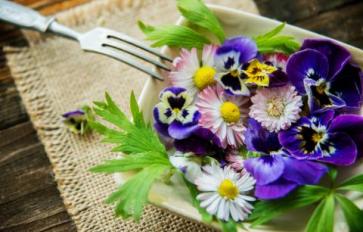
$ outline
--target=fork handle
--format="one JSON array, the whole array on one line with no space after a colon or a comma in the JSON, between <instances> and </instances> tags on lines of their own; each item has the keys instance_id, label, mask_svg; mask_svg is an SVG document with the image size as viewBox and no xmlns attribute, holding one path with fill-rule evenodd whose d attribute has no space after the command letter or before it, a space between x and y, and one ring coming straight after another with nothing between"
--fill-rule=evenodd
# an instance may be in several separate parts
<instances>
[{"instance_id":1,"label":"fork handle","mask_svg":"<svg viewBox=\"0 0 363 232\"><path fill-rule=\"evenodd\" d=\"M79 33L68 28L56 22L54 17L46 17L31 9L15 3L5 0L0 0L0 20L17 26L23 28L34 30L41 32L45 32L47 31L52 32L61 36L73 39L78 40L80 35Z\"/></svg>"}]
</instances>

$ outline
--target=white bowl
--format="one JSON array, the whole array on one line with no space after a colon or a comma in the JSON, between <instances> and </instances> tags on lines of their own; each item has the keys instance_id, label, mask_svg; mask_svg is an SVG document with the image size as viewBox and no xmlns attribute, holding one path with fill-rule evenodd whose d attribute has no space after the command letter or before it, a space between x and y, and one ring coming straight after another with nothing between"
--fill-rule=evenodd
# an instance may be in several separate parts
<instances>
[{"instance_id":1,"label":"white bowl","mask_svg":"<svg viewBox=\"0 0 363 232\"><path fill-rule=\"evenodd\" d=\"M281 23L281 22L256 15L220 6L212 5L208 6L216 15L220 20L227 36L241 35L250 36L255 36L267 32ZM178 177L172 177L173 185L166 185L162 183L156 183L150 191L149 200L151 203L179 214L194 220L201 221L201 218L197 210L192 206L190 194L182 182ZM302 220L303 217L307 219L311 214L311 210L305 209L296 211L286 216L282 216L266 225L262 226L257 229L250 229L250 231L302 231L307 220ZM139 99L139 104L145 116L146 120L152 121L152 110L154 106L158 101L158 96L160 91L167 86L167 82L161 82L150 78L146 83ZM288 35L293 35L297 40L301 41L305 38L327 38L327 37L290 25L286 25L282 33ZM352 53L354 61L363 67L363 51L359 49L344 43L337 41L336 42L347 49ZM335 223L337 231L346 231L344 219L338 211L336 223ZM114 177L118 184L122 183L127 179L127 175L119 174ZM167 55L172 56L176 54L175 50L164 47L161 51ZM187 22L181 17L177 23L179 25ZM353 172L358 172L358 168ZM214 223L213 226L219 226Z\"/></svg>"}]
</instances>

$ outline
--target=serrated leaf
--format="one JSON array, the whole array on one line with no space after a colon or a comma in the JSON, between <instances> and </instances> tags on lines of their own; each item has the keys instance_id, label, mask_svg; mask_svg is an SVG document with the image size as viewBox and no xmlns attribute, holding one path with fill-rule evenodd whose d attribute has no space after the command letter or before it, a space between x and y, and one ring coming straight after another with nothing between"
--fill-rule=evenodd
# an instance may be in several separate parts
<instances>
[{"instance_id":1,"label":"serrated leaf","mask_svg":"<svg viewBox=\"0 0 363 232\"><path fill-rule=\"evenodd\" d=\"M185 26L172 25L168 25L157 27L149 26L139 20L138 24L141 30L145 33L146 39L155 42L150 46L155 47L160 47L166 45L173 47L184 48L188 49L195 48L201 49L206 44L210 44L210 41L206 37L195 31Z\"/></svg>"},{"instance_id":2,"label":"serrated leaf","mask_svg":"<svg viewBox=\"0 0 363 232\"><path fill-rule=\"evenodd\" d=\"M139 127L145 127L145 124L142 112L140 111L135 95L133 91L131 92L130 103L130 109L133 117L133 121L136 126Z\"/></svg>"},{"instance_id":3,"label":"serrated leaf","mask_svg":"<svg viewBox=\"0 0 363 232\"><path fill-rule=\"evenodd\" d=\"M263 224L280 215L291 209L301 208L312 204L317 202L324 198L330 190L326 188L319 186L307 185L299 188L290 194L286 197L276 200L260 201L255 204L255 208L250 217L249 216L249 221L252 221L252 227Z\"/></svg>"},{"instance_id":4,"label":"serrated leaf","mask_svg":"<svg viewBox=\"0 0 363 232\"><path fill-rule=\"evenodd\" d=\"M197 188L186 179L183 174L183 179L190 193L192 198L192 202L193 206L197 209L201 216L202 217L202 221L208 224L209 224L212 222L213 218L213 216L208 213L204 208L200 207L200 203L198 199L196 198L199 192L198 192Z\"/></svg>"},{"instance_id":5,"label":"serrated leaf","mask_svg":"<svg viewBox=\"0 0 363 232\"><path fill-rule=\"evenodd\" d=\"M171 166L159 165L151 165L141 171L132 177L125 183L115 192L105 201L108 203L112 203L117 202L115 210L117 216L122 216L123 218L127 218L131 216L137 221L140 219L144 205L145 205L148 199L148 194L151 187L154 181L162 175Z\"/></svg>"},{"instance_id":6,"label":"serrated leaf","mask_svg":"<svg viewBox=\"0 0 363 232\"><path fill-rule=\"evenodd\" d=\"M361 232L363 228L363 211L356 206L353 202L344 196L340 194L336 194L336 198L343 211L346 221L349 227L349 231L352 232Z\"/></svg>"},{"instance_id":7,"label":"serrated leaf","mask_svg":"<svg viewBox=\"0 0 363 232\"><path fill-rule=\"evenodd\" d=\"M310 218L306 228L306 232L332 232L333 230L334 224L335 202L334 195L330 194L322 201L314 211L311 217Z\"/></svg>"},{"instance_id":8,"label":"serrated leaf","mask_svg":"<svg viewBox=\"0 0 363 232\"><path fill-rule=\"evenodd\" d=\"M338 189L343 190L347 190L354 191L363 192L363 174L360 174L353 177L339 185Z\"/></svg>"},{"instance_id":9,"label":"serrated leaf","mask_svg":"<svg viewBox=\"0 0 363 232\"><path fill-rule=\"evenodd\" d=\"M271 38L276 35L280 33L282 31L286 24L284 23L281 24L270 31L262 35L257 36L256 39L261 40L266 39L264 40Z\"/></svg>"},{"instance_id":10,"label":"serrated leaf","mask_svg":"<svg viewBox=\"0 0 363 232\"><path fill-rule=\"evenodd\" d=\"M208 30L214 34L218 38L220 42L223 42L225 38L225 34L223 29L218 19L207 7L201 0L177 0L177 6L182 15L191 23Z\"/></svg>"}]
</instances>

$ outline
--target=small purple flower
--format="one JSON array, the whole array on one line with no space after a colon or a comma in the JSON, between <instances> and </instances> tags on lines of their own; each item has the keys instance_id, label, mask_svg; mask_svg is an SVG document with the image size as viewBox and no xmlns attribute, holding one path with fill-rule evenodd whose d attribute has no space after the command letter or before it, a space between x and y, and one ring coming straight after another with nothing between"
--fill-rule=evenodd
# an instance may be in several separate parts
<instances>
[{"instance_id":1,"label":"small purple flower","mask_svg":"<svg viewBox=\"0 0 363 232\"><path fill-rule=\"evenodd\" d=\"M334 111L330 110L325 112L307 117L302 117L300 120L287 130L279 132L279 140L283 147L295 158L301 160L315 160L340 166L345 166L352 165L355 161L357 157L357 146L350 134L349 136L351 127L346 125L350 125L350 121L353 117L348 117L344 115L337 116L333 121ZM352 123L356 126L363 127L363 120L359 119L356 123Z\"/></svg>"},{"instance_id":2,"label":"small purple flower","mask_svg":"<svg viewBox=\"0 0 363 232\"><path fill-rule=\"evenodd\" d=\"M283 150L278 140L277 134L269 132L263 128L261 126L257 121L250 119L247 132L246 133L246 145L249 150L260 152L263 156L256 158L251 158L244 161L244 167L256 180L255 196L264 200L280 198L285 196L299 186L307 184L317 184L328 169L325 165L311 161L303 160L299 160L289 156L287 152Z\"/></svg>"},{"instance_id":3,"label":"small purple flower","mask_svg":"<svg viewBox=\"0 0 363 232\"><path fill-rule=\"evenodd\" d=\"M67 112L62 115L63 119L64 117L63 123L68 127L70 131L74 133L83 135L89 128L88 127L86 112L82 110L78 109L76 110Z\"/></svg>"},{"instance_id":4,"label":"small purple flower","mask_svg":"<svg viewBox=\"0 0 363 232\"><path fill-rule=\"evenodd\" d=\"M289 79L296 88L300 94L307 95L309 108L313 112L321 112L330 109L336 109L350 107L359 107L362 99L362 75L359 67L350 63L351 58L351 54L344 48L330 40L322 39L306 39L303 44L300 51L291 55L288 61L286 69Z\"/></svg>"},{"instance_id":5,"label":"small purple flower","mask_svg":"<svg viewBox=\"0 0 363 232\"><path fill-rule=\"evenodd\" d=\"M170 87L163 90L160 95L160 102L155 106L153 111L155 122L154 126L158 131L161 134L165 136L180 140L189 137L198 127L198 121L201 116L196 107L192 104L193 98L187 93L186 89L178 87Z\"/></svg>"},{"instance_id":6,"label":"small purple flower","mask_svg":"<svg viewBox=\"0 0 363 232\"><path fill-rule=\"evenodd\" d=\"M213 155L213 154L221 149L221 143L219 139L216 135L206 128L198 127L188 138L180 140L176 139L174 141L174 145L177 150L182 152L184 153L191 152L195 154L200 156L203 155Z\"/></svg>"},{"instance_id":7,"label":"small purple flower","mask_svg":"<svg viewBox=\"0 0 363 232\"><path fill-rule=\"evenodd\" d=\"M215 62L218 72L216 76L217 81L221 84L228 93L235 95L240 95L249 96L250 92L244 82L245 76L243 70L243 66L252 60L256 58L258 50L256 45L254 41L246 37L238 36L239 37L234 37L227 40L217 49L215 58Z\"/></svg>"}]
</instances>

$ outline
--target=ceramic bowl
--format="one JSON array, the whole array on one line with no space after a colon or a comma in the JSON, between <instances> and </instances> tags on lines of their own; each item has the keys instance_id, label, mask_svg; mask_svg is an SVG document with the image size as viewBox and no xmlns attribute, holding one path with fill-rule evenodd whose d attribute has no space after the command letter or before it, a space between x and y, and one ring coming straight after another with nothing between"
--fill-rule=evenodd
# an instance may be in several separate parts
<instances>
[{"instance_id":1,"label":"ceramic bowl","mask_svg":"<svg viewBox=\"0 0 363 232\"><path fill-rule=\"evenodd\" d=\"M227 37L238 35L244 35L250 37L264 33L281 24L281 22L260 16L220 6L213 5L209 5L209 7L219 19L226 33ZM190 194L178 176L173 176L171 185L166 185L162 183L156 183L151 190L149 197L149 201L153 204L194 220L198 221L202 220L197 210L192 206ZM302 231L312 211L306 208L292 212L287 215L282 216L261 227L254 229L250 229L250 231ZM159 92L169 84L165 81L161 82L150 78L146 82L139 99L139 104L144 113L146 119L152 121L152 110L154 106L158 101ZM288 35L294 36L297 40L301 41L305 38L327 38L327 37L290 25L286 25L282 33ZM347 44L338 41L334 41L349 50L352 54L354 60L363 68L363 51ZM335 226L338 231L347 231L342 214L338 211ZM164 47L161 52L171 57L175 56L177 51ZM123 174L117 174L114 178L118 184L123 183L127 176ZM357 165L354 169L350 169L349 172L358 172L361 165ZM178 25L187 23L184 19L180 18L177 23ZM218 227L217 223L212 225ZM363 201L359 202L363 206Z\"/></svg>"}]
</instances>

